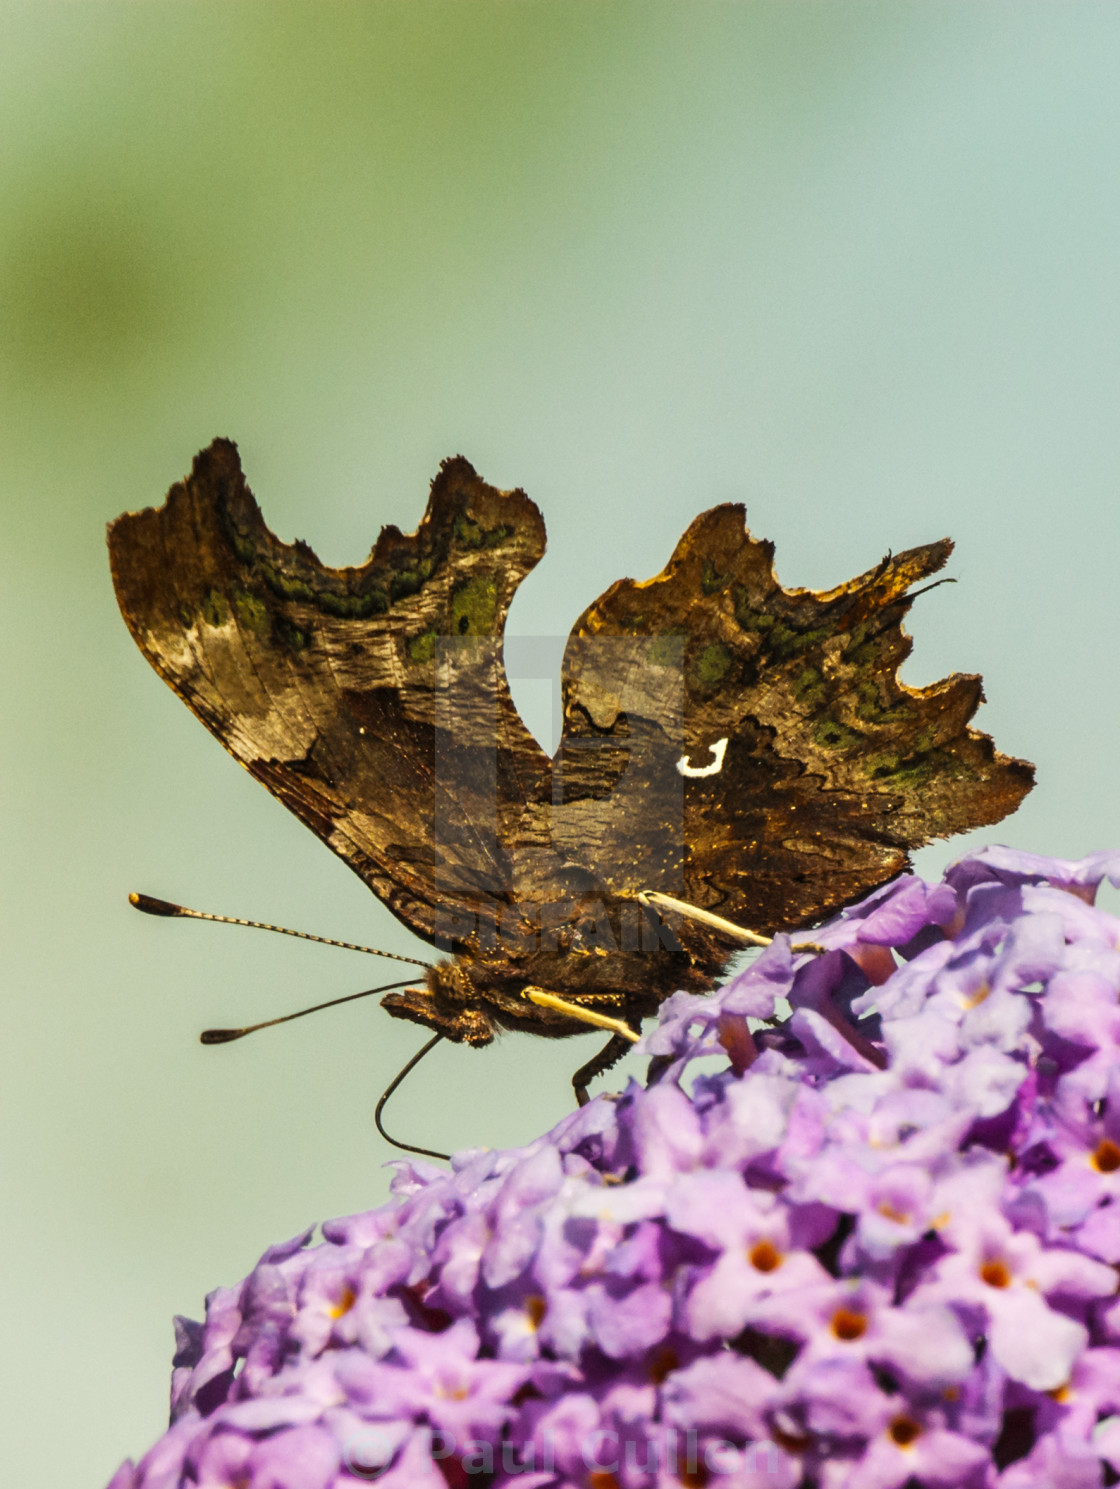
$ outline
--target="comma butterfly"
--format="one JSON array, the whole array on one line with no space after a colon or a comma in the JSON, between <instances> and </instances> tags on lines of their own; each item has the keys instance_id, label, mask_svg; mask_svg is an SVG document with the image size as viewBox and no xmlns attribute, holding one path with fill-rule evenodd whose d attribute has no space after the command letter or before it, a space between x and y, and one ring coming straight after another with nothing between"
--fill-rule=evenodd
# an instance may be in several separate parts
<instances>
[{"instance_id":1,"label":"comma butterfly","mask_svg":"<svg viewBox=\"0 0 1120 1489\"><path fill-rule=\"evenodd\" d=\"M386 1010L456 1042L485 1046L504 1028L563 1038L586 1029L564 1006L597 1013L613 1038L573 1079L578 1095L624 1051L628 1034L675 989L708 990L739 946L717 923L656 917L641 896L654 890L769 934L808 926L906 869L913 847L1005 817L1032 786L1032 766L997 752L989 737L967 727L982 697L979 677L955 675L922 689L904 686L896 672L911 646L901 627L918 581L942 568L952 548L946 540L887 557L869 572L826 592L782 589L773 573L771 545L750 536L741 505L720 505L696 517L656 578L617 581L576 622L563 659L563 737L551 760L523 724L510 695L503 659L504 619L517 586L543 555L546 534L539 510L523 492L492 489L461 456L443 463L416 533L385 526L364 565L330 569L304 543L282 544L265 525L230 441L215 440L159 508L121 516L108 533L120 610L145 657L233 756L339 855L411 932L450 954L428 970L423 984L384 997Z\"/></svg>"}]
</instances>

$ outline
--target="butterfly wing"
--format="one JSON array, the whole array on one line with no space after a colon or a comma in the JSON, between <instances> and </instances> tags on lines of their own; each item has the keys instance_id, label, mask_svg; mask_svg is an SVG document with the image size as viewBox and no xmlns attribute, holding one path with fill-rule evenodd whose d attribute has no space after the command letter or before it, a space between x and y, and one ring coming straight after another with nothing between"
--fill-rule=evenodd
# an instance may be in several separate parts
<instances>
[{"instance_id":1,"label":"butterfly wing","mask_svg":"<svg viewBox=\"0 0 1120 1489\"><path fill-rule=\"evenodd\" d=\"M347 863L412 931L460 949L473 946L476 903L509 894L511 874L506 847L534 784L551 764L522 724L510 696L501 659L502 632L511 596L545 549L544 525L537 507L520 491L502 492L485 485L462 457L445 462L432 486L427 512L414 535L386 526L364 566L328 569L304 543L283 544L269 531L243 478L235 444L219 439L197 457L189 479L173 487L163 507L123 515L108 530L114 583L124 619L149 662L235 757Z\"/></svg>"},{"instance_id":2,"label":"butterfly wing","mask_svg":"<svg viewBox=\"0 0 1120 1489\"><path fill-rule=\"evenodd\" d=\"M998 821L1016 807L1033 782L1033 767L995 751L991 739L967 726L982 698L980 678L956 674L925 688L910 689L896 675L912 644L900 625L912 601L909 587L942 567L952 549L947 540L886 558L874 570L826 592L782 589L772 567L773 546L750 537L740 505L723 505L701 515L687 529L664 571L649 582L619 581L585 612L572 632L564 662L564 722L553 836L575 858L586 853L614 894L661 889L757 930L773 932L807 925L907 868L909 851L936 838Z\"/></svg>"}]
</instances>

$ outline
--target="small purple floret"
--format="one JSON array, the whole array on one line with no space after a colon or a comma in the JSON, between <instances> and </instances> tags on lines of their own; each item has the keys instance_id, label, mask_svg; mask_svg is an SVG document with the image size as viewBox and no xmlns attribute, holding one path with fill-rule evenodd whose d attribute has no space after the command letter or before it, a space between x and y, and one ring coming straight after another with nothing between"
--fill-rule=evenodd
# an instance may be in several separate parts
<instances>
[{"instance_id":1,"label":"small purple floret","mask_svg":"<svg viewBox=\"0 0 1120 1489\"><path fill-rule=\"evenodd\" d=\"M639 1049L656 1058L657 1083L596 1100L527 1148L457 1154L449 1170L399 1161L391 1203L270 1248L244 1282L209 1294L204 1322L177 1319L170 1429L138 1464L122 1464L109 1489L349 1489L365 1479L393 1489L669 1489L700 1485L742 1489L1074 1489L1118 1482L1120 1467L1120 923L1092 903L1102 879L1120 885L1120 852L1068 863L994 847L958 861L937 886L905 875L810 934L817 951L783 936L713 996L673 995Z\"/></svg>"}]
</instances>

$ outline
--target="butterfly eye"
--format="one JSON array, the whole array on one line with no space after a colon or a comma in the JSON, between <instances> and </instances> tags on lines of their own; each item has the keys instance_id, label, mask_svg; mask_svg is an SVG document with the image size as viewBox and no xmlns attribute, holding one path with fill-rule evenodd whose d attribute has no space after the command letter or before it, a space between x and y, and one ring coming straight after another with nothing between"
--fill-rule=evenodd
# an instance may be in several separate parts
<instances>
[{"instance_id":1,"label":"butterfly eye","mask_svg":"<svg viewBox=\"0 0 1120 1489\"><path fill-rule=\"evenodd\" d=\"M459 634L466 634L469 630L469 618L465 613L459 616L458 629Z\"/></svg>"}]
</instances>

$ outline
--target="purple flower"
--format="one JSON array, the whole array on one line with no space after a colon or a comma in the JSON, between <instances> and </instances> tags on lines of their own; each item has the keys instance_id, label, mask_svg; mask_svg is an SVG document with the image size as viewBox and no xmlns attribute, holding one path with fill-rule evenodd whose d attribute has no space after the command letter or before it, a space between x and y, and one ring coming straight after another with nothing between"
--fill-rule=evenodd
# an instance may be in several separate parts
<instances>
[{"instance_id":1,"label":"purple flower","mask_svg":"<svg viewBox=\"0 0 1120 1489\"><path fill-rule=\"evenodd\" d=\"M1092 904L1103 878L1120 885L1120 853L1067 862L995 848L959 860L937 886L905 875L811 933L823 955L782 936L711 997L674 994L640 1048L658 1058L655 1084L594 1101L525 1149L459 1153L449 1168L398 1161L391 1203L271 1247L241 1284L210 1293L204 1321L176 1320L171 1427L138 1465L122 1464L110 1489L342 1489L365 1478L395 1489L674 1489L699 1482L722 1489L904 1489L1087 1489L1120 1472L1120 921Z\"/></svg>"},{"instance_id":2,"label":"purple flower","mask_svg":"<svg viewBox=\"0 0 1120 1489\"><path fill-rule=\"evenodd\" d=\"M835 1226L834 1217L818 1210L806 1217L805 1209L782 1205L774 1194L747 1188L736 1173L717 1169L681 1176L667 1192L666 1217L673 1228L697 1238L719 1253L712 1267L701 1271L686 1300L685 1315L689 1334L699 1342L736 1336L752 1317L761 1302L777 1293L792 1294L802 1306L808 1291L830 1282L829 1274L807 1246L822 1242Z\"/></svg>"},{"instance_id":3,"label":"purple flower","mask_svg":"<svg viewBox=\"0 0 1120 1489\"><path fill-rule=\"evenodd\" d=\"M983 1482L982 1471L991 1460L986 1446L931 1422L924 1422L920 1416L904 1408L885 1416L879 1431L872 1436L852 1471L852 1483L863 1489L900 1489L904 1485L916 1482L933 1489L953 1489L972 1483L978 1489Z\"/></svg>"},{"instance_id":4,"label":"purple flower","mask_svg":"<svg viewBox=\"0 0 1120 1489\"><path fill-rule=\"evenodd\" d=\"M1048 1303L1049 1296L1077 1299L1107 1296L1117 1290L1114 1270L1071 1249L1045 1248L1030 1231L1016 1231L995 1208L975 1215L963 1215L946 1227L954 1248L932 1266L930 1280L919 1288L917 1296L944 1301L962 1308L975 1304L986 1316L986 1334L994 1357L1011 1378L1041 1391L1062 1387L1089 1340L1085 1326Z\"/></svg>"},{"instance_id":5,"label":"purple flower","mask_svg":"<svg viewBox=\"0 0 1120 1489\"><path fill-rule=\"evenodd\" d=\"M753 1310L756 1325L800 1341L799 1363L852 1362L883 1368L920 1385L948 1386L965 1378L974 1361L969 1342L953 1310L917 1296L900 1306L893 1305L889 1291L871 1280L854 1278L835 1279L808 1289L802 1294L791 1292L772 1295Z\"/></svg>"}]
</instances>

